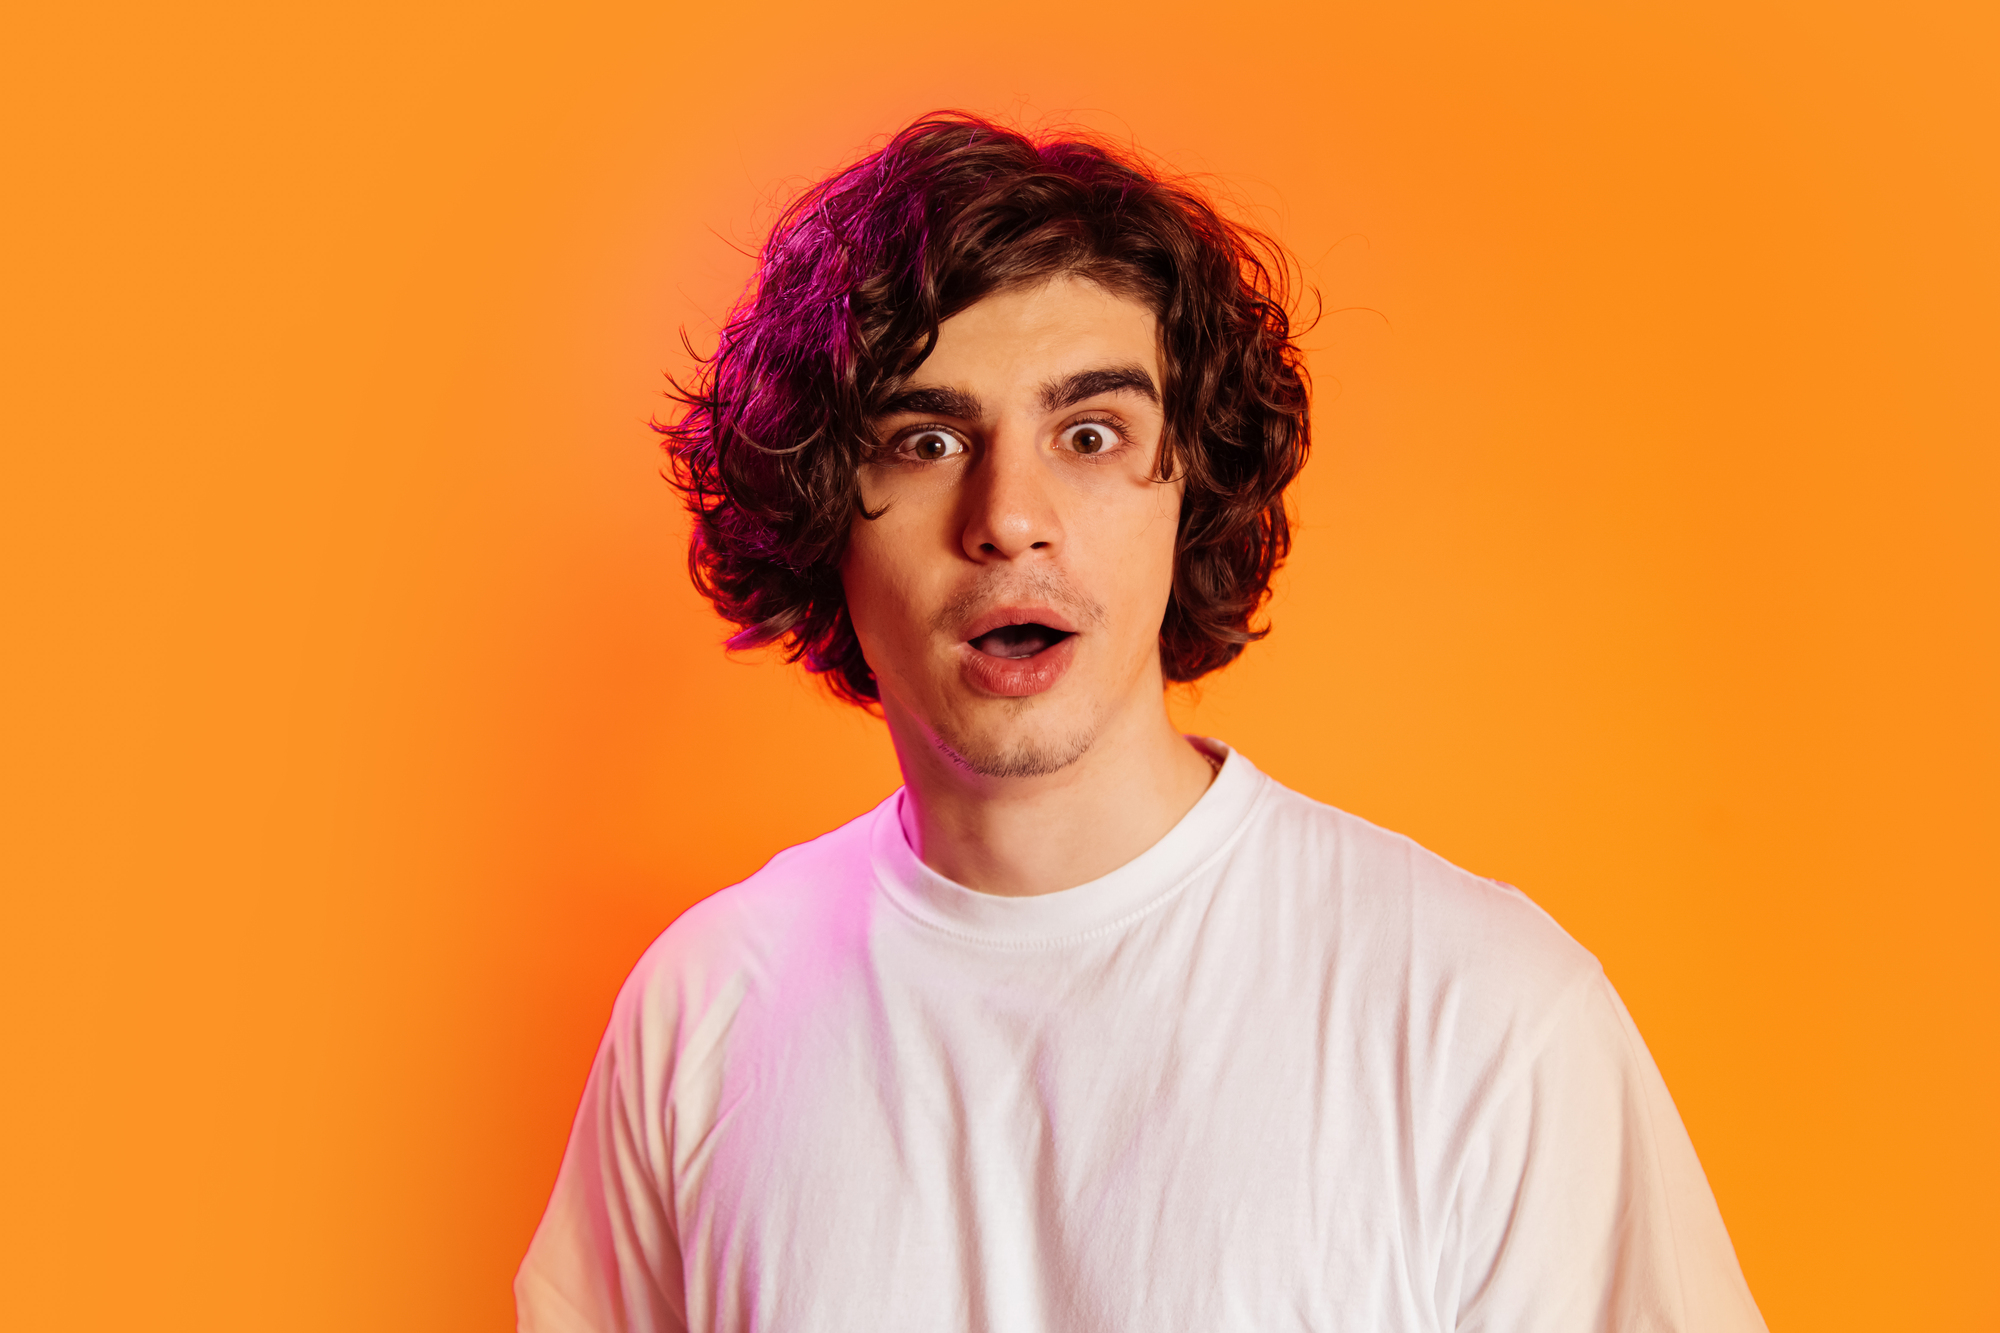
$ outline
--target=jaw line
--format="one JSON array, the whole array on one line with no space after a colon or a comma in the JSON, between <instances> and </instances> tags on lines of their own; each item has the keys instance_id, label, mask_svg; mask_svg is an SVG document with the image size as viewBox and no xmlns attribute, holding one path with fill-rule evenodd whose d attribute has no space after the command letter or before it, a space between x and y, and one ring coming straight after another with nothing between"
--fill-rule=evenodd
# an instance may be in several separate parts
<instances>
[{"instance_id":1,"label":"jaw line","mask_svg":"<svg viewBox=\"0 0 2000 1333\"><path fill-rule=\"evenodd\" d=\"M1096 727L1091 727L1087 731L1072 733L1057 746L1039 747L1017 746L1011 754L999 755L983 760L974 759L952 744L939 728L931 728L931 745L955 768L972 776L993 780L1051 776L1074 765L1088 753L1097 740Z\"/></svg>"}]
</instances>

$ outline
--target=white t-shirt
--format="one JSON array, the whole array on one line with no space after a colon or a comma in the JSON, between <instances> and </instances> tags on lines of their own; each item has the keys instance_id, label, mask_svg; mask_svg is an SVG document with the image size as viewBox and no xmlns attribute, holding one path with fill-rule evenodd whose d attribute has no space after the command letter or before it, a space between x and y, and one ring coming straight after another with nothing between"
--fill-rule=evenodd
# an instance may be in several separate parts
<instances>
[{"instance_id":1,"label":"white t-shirt","mask_svg":"<svg viewBox=\"0 0 2000 1333\"><path fill-rule=\"evenodd\" d=\"M1597 962L1519 891L1457 869L1403 838L1282 788L1235 753L1204 796L1157 845L1104 878L1044 897L1006 898L966 890L922 866L902 834L896 797L688 910L647 952L622 990L588 1082L551 1201L515 1283L521 1328L529 1333L1091 1331L1675 1330L1729 1333L1764 1329L1692 1146L1650 1056Z\"/></svg>"}]
</instances>

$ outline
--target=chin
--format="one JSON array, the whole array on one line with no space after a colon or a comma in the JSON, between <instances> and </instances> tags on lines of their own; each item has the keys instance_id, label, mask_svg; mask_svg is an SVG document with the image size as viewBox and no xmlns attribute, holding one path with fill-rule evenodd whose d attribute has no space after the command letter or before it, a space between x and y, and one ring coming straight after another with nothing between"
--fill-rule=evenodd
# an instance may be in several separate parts
<instances>
[{"instance_id":1,"label":"chin","mask_svg":"<svg viewBox=\"0 0 2000 1333\"><path fill-rule=\"evenodd\" d=\"M956 765L979 776L993 779L1039 777L1056 773L1079 761L1096 741L1097 729L1093 721L1030 720L1018 718L997 720L998 725L963 727L942 724L933 728L936 747Z\"/></svg>"}]
</instances>

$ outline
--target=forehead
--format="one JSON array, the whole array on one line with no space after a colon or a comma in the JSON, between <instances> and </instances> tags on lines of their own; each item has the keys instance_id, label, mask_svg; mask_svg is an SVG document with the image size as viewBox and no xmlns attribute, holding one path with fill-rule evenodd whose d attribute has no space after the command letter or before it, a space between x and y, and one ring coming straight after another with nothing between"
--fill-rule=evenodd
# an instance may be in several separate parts
<instances>
[{"instance_id":1,"label":"forehead","mask_svg":"<svg viewBox=\"0 0 2000 1333\"><path fill-rule=\"evenodd\" d=\"M991 294L941 324L936 348L907 381L910 386L939 385L986 391L982 396L1032 391L1053 377L1113 365L1141 365L1159 382L1159 335L1157 319L1148 305L1082 278L1066 275L1035 284L1008 288Z\"/></svg>"}]
</instances>

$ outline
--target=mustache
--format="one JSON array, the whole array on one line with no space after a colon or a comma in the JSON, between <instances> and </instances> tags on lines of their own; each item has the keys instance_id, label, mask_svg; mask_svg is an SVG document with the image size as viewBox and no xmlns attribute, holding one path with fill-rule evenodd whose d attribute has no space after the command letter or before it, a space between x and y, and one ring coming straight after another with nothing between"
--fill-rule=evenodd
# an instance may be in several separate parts
<instances>
[{"instance_id":1,"label":"mustache","mask_svg":"<svg viewBox=\"0 0 2000 1333\"><path fill-rule=\"evenodd\" d=\"M1108 617L1104 606L1081 590L1059 569L1045 568L1026 574L1003 575L976 583L954 597L934 616L933 629L940 634L951 634L985 607L1010 604L1039 604L1063 611L1077 624L1086 628L1103 625Z\"/></svg>"}]
</instances>

